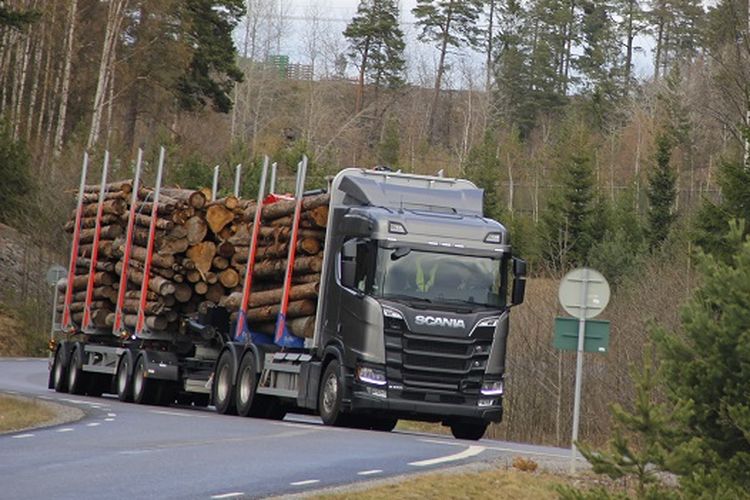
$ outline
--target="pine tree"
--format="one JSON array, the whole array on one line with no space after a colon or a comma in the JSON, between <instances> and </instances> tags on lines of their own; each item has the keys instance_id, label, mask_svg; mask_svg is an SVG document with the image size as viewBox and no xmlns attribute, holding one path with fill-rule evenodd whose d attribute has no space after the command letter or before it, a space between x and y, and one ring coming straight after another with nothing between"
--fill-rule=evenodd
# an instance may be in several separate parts
<instances>
[{"instance_id":1,"label":"pine tree","mask_svg":"<svg viewBox=\"0 0 750 500\"><path fill-rule=\"evenodd\" d=\"M704 498L744 498L750 490L750 395L750 328L750 240L742 240L744 223L735 223L729 238L737 250L728 263L709 255L700 255L699 264L703 278L702 283L682 312L682 327L680 332L658 331L657 344L661 352L664 377L670 398L678 404L690 403L694 411L684 419L689 436L700 444L702 452L689 466L681 482L688 495L699 495Z\"/></svg>"},{"instance_id":2,"label":"pine tree","mask_svg":"<svg viewBox=\"0 0 750 500\"><path fill-rule=\"evenodd\" d=\"M596 451L592 447L579 443L578 448L591 465L595 473L604 474L613 479L632 477L635 481L635 491L637 499L658 499L679 498L677 492L663 486L660 476L666 470L674 468L696 454L697 445L684 435L682 424L691 414L691 406L688 401L675 406L658 402L658 392L661 381L651 359L652 348L648 345L642 369L631 366L631 375L636 392L631 411L616 402L611 409L614 422L614 432L607 451ZM608 498L619 497L600 489L581 496L585 498ZM575 490L565 489L562 498L582 498Z\"/></svg>"},{"instance_id":3,"label":"pine tree","mask_svg":"<svg viewBox=\"0 0 750 500\"><path fill-rule=\"evenodd\" d=\"M175 91L180 107L186 110L193 110L203 107L210 101L215 111L228 113L232 106L230 94L235 83L243 80L243 74L236 65L236 49L233 41L232 34L244 11L243 0L186 0L180 4L184 41L192 49L192 59L187 70L178 80Z\"/></svg>"},{"instance_id":4,"label":"pine tree","mask_svg":"<svg viewBox=\"0 0 750 500\"><path fill-rule=\"evenodd\" d=\"M447 56L451 49L468 48L477 46L480 31L477 24L485 0L417 0L417 6L411 11L416 19L417 26L420 31L418 37L422 42L435 44L439 52L439 57L436 73L433 97L429 114L428 133L431 140L434 136L436 119L436 114L444 76L448 66Z\"/></svg>"},{"instance_id":5,"label":"pine tree","mask_svg":"<svg viewBox=\"0 0 750 500\"><path fill-rule=\"evenodd\" d=\"M343 33L349 41L350 49L348 56L358 68L359 72L357 96L355 112L361 111L365 84L372 83L377 87L395 87L403 84L403 74L405 65L403 33L398 24L398 10L395 0L361 0L356 14Z\"/></svg>"},{"instance_id":6,"label":"pine tree","mask_svg":"<svg viewBox=\"0 0 750 500\"><path fill-rule=\"evenodd\" d=\"M649 201L647 234L650 248L654 249L661 245L667 238L676 216L673 210L676 197L676 175L670 164L672 144L669 138L663 133L656 137L656 146L655 167L649 175L649 185L647 189L647 196Z\"/></svg>"},{"instance_id":7,"label":"pine tree","mask_svg":"<svg viewBox=\"0 0 750 500\"><path fill-rule=\"evenodd\" d=\"M499 147L496 135L489 131L485 135L482 142L473 148L469 153L465 170L465 176L484 191L484 214L489 218L500 219L503 211L499 193L499 176L501 168L498 152Z\"/></svg>"},{"instance_id":8,"label":"pine tree","mask_svg":"<svg viewBox=\"0 0 750 500\"><path fill-rule=\"evenodd\" d=\"M0 2L0 27L7 27L19 30L23 29L28 25L33 23L40 17L40 13L35 10L24 10L26 11L13 10L8 7L4 6L2 2Z\"/></svg>"},{"instance_id":9,"label":"pine tree","mask_svg":"<svg viewBox=\"0 0 750 500\"><path fill-rule=\"evenodd\" d=\"M399 124L396 118L392 116L386 120L384 125L381 138L377 148L378 152L377 156L380 164L390 167L394 167L398 166L400 149L400 133Z\"/></svg>"},{"instance_id":10,"label":"pine tree","mask_svg":"<svg viewBox=\"0 0 750 500\"><path fill-rule=\"evenodd\" d=\"M542 219L542 230L545 246L544 253L548 263L553 269L562 270L572 266L585 264L592 246L599 235L595 234L595 223L596 191L588 133L581 125L570 126L560 134L563 139L557 147L557 182L561 186L553 193Z\"/></svg>"}]
</instances>

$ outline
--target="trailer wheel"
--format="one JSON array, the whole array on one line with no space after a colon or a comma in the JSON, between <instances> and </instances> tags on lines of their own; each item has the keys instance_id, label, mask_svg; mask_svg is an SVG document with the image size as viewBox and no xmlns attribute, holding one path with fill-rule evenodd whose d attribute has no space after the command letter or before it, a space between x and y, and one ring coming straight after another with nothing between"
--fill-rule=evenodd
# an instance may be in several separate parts
<instances>
[{"instance_id":1,"label":"trailer wheel","mask_svg":"<svg viewBox=\"0 0 750 500\"><path fill-rule=\"evenodd\" d=\"M72 394L81 395L85 393L86 387L88 382L82 368L83 362L83 346L80 344L76 344L72 353L68 368L68 391Z\"/></svg>"},{"instance_id":2,"label":"trailer wheel","mask_svg":"<svg viewBox=\"0 0 750 500\"><path fill-rule=\"evenodd\" d=\"M212 399L218 413L223 414L236 414L236 411L233 386L232 381L234 365L232 355L229 351L225 351L220 358L214 376L212 391Z\"/></svg>"},{"instance_id":3,"label":"trailer wheel","mask_svg":"<svg viewBox=\"0 0 750 500\"><path fill-rule=\"evenodd\" d=\"M133 388L133 401L139 404L151 404L155 403L156 393L155 381L148 379L146 369L146 363L142 354L137 359L133 375L133 380L132 384Z\"/></svg>"},{"instance_id":4,"label":"trailer wheel","mask_svg":"<svg viewBox=\"0 0 750 500\"><path fill-rule=\"evenodd\" d=\"M53 366L53 386L56 392L62 393L67 391L67 368L66 357L62 345L59 345L56 351Z\"/></svg>"},{"instance_id":5,"label":"trailer wheel","mask_svg":"<svg viewBox=\"0 0 750 500\"><path fill-rule=\"evenodd\" d=\"M248 352L243 358L239 368L235 394L235 398L238 414L245 417L250 416L256 416L257 411L253 411L258 405L254 409L255 394L257 386L258 377L257 376L254 356L252 352Z\"/></svg>"},{"instance_id":6,"label":"trailer wheel","mask_svg":"<svg viewBox=\"0 0 750 500\"><path fill-rule=\"evenodd\" d=\"M342 413L343 385L343 381L340 374L339 362L334 359L327 365L320 385L318 402L319 412L325 425L341 426L346 424L346 415Z\"/></svg>"},{"instance_id":7,"label":"trailer wheel","mask_svg":"<svg viewBox=\"0 0 750 500\"><path fill-rule=\"evenodd\" d=\"M459 422L450 425L451 431L453 435L456 439L477 440L482 438L487 428L488 424L487 422L477 422L475 423Z\"/></svg>"},{"instance_id":8,"label":"trailer wheel","mask_svg":"<svg viewBox=\"0 0 750 500\"><path fill-rule=\"evenodd\" d=\"M127 352L121 355L117 370L116 379L116 390L119 401L127 402L132 401L132 377L130 376L131 368L130 370L131 358Z\"/></svg>"}]
</instances>

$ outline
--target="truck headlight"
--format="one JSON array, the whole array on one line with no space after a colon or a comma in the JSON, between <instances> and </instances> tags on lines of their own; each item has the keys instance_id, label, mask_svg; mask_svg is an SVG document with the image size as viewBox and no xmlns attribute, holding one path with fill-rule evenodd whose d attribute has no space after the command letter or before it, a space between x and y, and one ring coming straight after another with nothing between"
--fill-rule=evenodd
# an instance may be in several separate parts
<instances>
[{"instance_id":1,"label":"truck headlight","mask_svg":"<svg viewBox=\"0 0 750 500\"><path fill-rule=\"evenodd\" d=\"M503 380L498 380L494 381L487 381L483 382L481 389L481 394L487 396L495 396L502 395L504 390Z\"/></svg>"},{"instance_id":2,"label":"truck headlight","mask_svg":"<svg viewBox=\"0 0 750 500\"><path fill-rule=\"evenodd\" d=\"M356 375L357 380L364 383L382 386L387 384L386 376L384 371L380 369L364 366L357 366Z\"/></svg>"}]
</instances>

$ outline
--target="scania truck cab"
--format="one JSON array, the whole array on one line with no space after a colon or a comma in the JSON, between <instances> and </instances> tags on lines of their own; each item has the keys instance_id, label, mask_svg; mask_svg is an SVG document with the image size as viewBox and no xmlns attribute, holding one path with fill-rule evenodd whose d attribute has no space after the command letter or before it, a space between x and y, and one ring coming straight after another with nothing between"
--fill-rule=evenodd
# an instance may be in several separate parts
<instances>
[{"instance_id":1,"label":"scania truck cab","mask_svg":"<svg viewBox=\"0 0 750 500\"><path fill-rule=\"evenodd\" d=\"M371 170L345 169L333 181L314 339L301 349L282 349L265 345L238 346L237 351L254 350L260 373L257 384L240 374L234 379L238 408L246 399L248 383L254 393L280 396L286 405L316 411L327 425L349 425L386 430L392 429L399 418L438 422L448 425L457 438L480 439L490 422L498 422L502 419L506 347L510 307L522 303L525 286L525 262L512 256L508 233L503 225L482 215L483 192L469 181Z\"/></svg>"}]
</instances>

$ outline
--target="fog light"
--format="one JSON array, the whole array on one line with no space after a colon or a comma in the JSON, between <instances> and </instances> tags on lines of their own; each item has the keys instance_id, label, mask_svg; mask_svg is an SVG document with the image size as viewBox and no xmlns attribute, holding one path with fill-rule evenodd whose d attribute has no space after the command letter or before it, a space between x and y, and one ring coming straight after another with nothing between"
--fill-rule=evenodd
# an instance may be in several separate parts
<instances>
[{"instance_id":1,"label":"fog light","mask_svg":"<svg viewBox=\"0 0 750 500\"><path fill-rule=\"evenodd\" d=\"M387 398L387 393L386 389L377 388L371 387L366 387L367 391L370 395L381 398Z\"/></svg>"},{"instance_id":2,"label":"fog light","mask_svg":"<svg viewBox=\"0 0 750 500\"><path fill-rule=\"evenodd\" d=\"M356 377L358 381L365 383L374 385L383 386L387 384L386 377L384 371L379 369L363 366L358 366L356 372Z\"/></svg>"},{"instance_id":3,"label":"fog light","mask_svg":"<svg viewBox=\"0 0 750 500\"><path fill-rule=\"evenodd\" d=\"M496 400L492 399L479 399L478 404L479 407L487 407L492 406L494 405Z\"/></svg>"},{"instance_id":4,"label":"fog light","mask_svg":"<svg viewBox=\"0 0 750 500\"><path fill-rule=\"evenodd\" d=\"M487 396L493 396L502 395L504 390L503 380L498 380L494 381L485 381L482 385L481 390L481 394Z\"/></svg>"}]
</instances>

